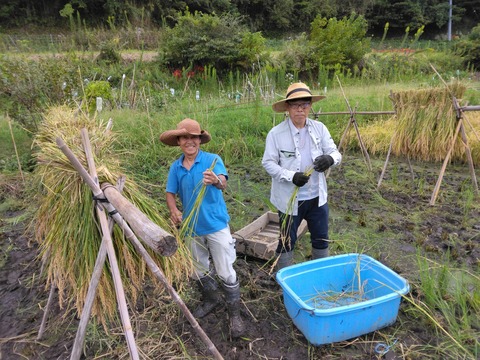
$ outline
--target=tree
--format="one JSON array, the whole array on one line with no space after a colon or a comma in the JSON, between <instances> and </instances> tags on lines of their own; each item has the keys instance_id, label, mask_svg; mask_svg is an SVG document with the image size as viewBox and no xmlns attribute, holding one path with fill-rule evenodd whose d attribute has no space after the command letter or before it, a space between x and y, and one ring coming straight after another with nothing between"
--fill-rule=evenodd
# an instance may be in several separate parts
<instances>
[{"instance_id":1,"label":"tree","mask_svg":"<svg viewBox=\"0 0 480 360\"><path fill-rule=\"evenodd\" d=\"M340 20L333 18L328 19L317 16L311 25L311 31L308 42L311 49L312 62L326 66L328 68L333 68L338 64L352 68L359 63L362 58L370 49L370 40L366 35L368 27L367 22L363 16L358 16L353 14Z\"/></svg>"}]
</instances>

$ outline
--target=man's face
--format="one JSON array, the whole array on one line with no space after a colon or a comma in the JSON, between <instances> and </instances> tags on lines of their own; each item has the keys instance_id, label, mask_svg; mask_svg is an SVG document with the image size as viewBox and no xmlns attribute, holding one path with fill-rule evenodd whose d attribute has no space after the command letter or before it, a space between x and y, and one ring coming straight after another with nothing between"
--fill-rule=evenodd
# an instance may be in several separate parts
<instances>
[{"instance_id":1,"label":"man's face","mask_svg":"<svg viewBox=\"0 0 480 360\"><path fill-rule=\"evenodd\" d=\"M291 119L295 125L304 125L306 119L310 111L312 103L311 103L310 99L298 99L300 100L291 101L287 102L287 110Z\"/></svg>"},{"instance_id":2,"label":"man's face","mask_svg":"<svg viewBox=\"0 0 480 360\"><path fill-rule=\"evenodd\" d=\"M201 140L200 141L200 136L196 135L185 135L183 136L179 136L177 142L178 140L178 144L185 155L193 155L197 153L199 149Z\"/></svg>"}]
</instances>

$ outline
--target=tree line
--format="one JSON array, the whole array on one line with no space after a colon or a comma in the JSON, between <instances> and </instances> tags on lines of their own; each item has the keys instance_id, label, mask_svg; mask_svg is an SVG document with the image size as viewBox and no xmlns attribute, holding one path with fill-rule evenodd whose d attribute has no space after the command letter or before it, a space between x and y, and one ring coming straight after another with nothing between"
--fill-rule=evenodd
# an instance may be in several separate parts
<instances>
[{"instance_id":1,"label":"tree line","mask_svg":"<svg viewBox=\"0 0 480 360\"><path fill-rule=\"evenodd\" d=\"M388 23L389 35L401 35L406 28L413 29L424 27L424 37L433 37L440 34L446 34L449 18L450 3L452 3L452 14L453 34L468 33L471 28L480 23L480 0L301 0L69 0L11 0L0 3L0 32L31 25L42 27L65 27L69 25L68 18L73 16L81 20L85 26L124 26L147 27L173 26L179 14L186 11L220 15L229 14L241 18L252 31L259 31L268 36L282 36L299 33L308 30L311 22L318 16L329 18L341 18L354 14L361 15L367 20L370 34L382 34Z\"/></svg>"}]
</instances>

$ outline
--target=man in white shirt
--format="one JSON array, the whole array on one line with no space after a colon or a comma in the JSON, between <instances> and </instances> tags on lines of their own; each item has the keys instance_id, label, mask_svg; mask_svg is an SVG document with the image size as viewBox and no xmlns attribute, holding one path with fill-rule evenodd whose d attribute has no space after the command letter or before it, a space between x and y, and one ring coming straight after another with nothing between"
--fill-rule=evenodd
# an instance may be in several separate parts
<instances>
[{"instance_id":1,"label":"man in white shirt","mask_svg":"<svg viewBox=\"0 0 480 360\"><path fill-rule=\"evenodd\" d=\"M293 83L287 90L286 97L272 105L274 112L288 112L288 116L283 122L271 129L267 136L262 164L272 179L270 200L279 212L281 228L279 242L276 252L278 256L277 266L278 270L293 263L293 252L297 238L297 230L302 220L306 220L311 237L312 251L312 259L328 257L328 218L327 185L324 172L329 168L340 164L342 157L327 128L323 123L307 118L313 103L326 97L319 95L313 95L307 85L303 83Z\"/></svg>"}]
</instances>

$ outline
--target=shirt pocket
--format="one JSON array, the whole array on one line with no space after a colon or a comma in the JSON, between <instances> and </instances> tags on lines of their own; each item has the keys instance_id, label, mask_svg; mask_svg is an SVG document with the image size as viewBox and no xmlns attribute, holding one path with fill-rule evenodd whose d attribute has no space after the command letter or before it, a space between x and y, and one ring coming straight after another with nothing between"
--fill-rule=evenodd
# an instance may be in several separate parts
<instances>
[{"instance_id":1,"label":"shirt pocket","mask_svg":"<svg viewBox=\"0 0 480 360\"><path fill-rule=\"evenodd\" d=\"M285 150L280 150L280 157L283 158L288 159L294 157L295 157L295 151Z\"/></svg>"}]
</instances>

